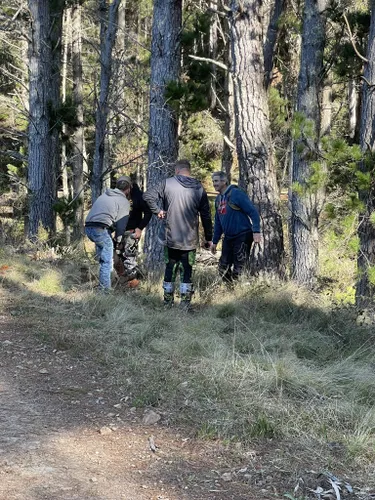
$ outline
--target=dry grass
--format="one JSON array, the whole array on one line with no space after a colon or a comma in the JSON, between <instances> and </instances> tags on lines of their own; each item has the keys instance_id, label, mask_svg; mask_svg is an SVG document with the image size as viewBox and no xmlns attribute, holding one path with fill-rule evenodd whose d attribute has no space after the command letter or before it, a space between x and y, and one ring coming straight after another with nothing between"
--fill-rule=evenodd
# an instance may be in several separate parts
<instances>
[{"instance_id":1,"label":"dry grass","mask_svg":"<svg viewBox=\"0 0 375 500\"><path fill-rule=\"evenodd\" d=\"M218 282L212 268L198 271L198 291L194 299L196 311L189 315L175 310L165 311L161 308L161 282L145 282L140 290L101 295L95 294L89 281L82 282L78 259L32 260L29 254L15 254L3 249L0 254L0 281L9 293L12 314L26 317L38 325L38 331L61 348L89 351L109 366L134 406L151 406L159 408L170 422L189 425L201 436L246 442L258 438L286 439L329 447L331 443L339 443L343 451L342 460L353 461L364 466L374 460L375 395L373 330L369 327L357 325L351 308L334 308L327 297L298 289L293 284L242 282L236 289L229 291Z\"/></svg>"}]
</instances>

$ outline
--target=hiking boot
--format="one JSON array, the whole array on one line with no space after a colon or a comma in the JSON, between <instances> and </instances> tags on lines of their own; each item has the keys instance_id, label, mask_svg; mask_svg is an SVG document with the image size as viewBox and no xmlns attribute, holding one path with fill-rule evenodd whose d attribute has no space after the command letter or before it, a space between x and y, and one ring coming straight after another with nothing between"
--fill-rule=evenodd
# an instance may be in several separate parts
<instances>
[{"instance_id":1,"label":"hiking boot","mask_svg":"<svg viewBox=\"0 0 375 500\"><path fill-rule=\"evenodd\" d=\"M138 279L133 279L131 280L127 282L126 281L126 286L127 288L131 288L133 289L138 287L140 282Z\"/></svg>"},{"instance_id":2,"label":"hiking boot","mask_svg":"<svg viewBox=\"0 0 375 500\"><path fill-rule=\"evenodd\" d=\"M167 307L172 307L174 303L174 299L175 283L173 282L163 282L164 298L164 306Z\"/></svg>"},{"instance_id":3,"label":"hiking boot","mask_svg":"<svg viewBox=\"0 0 375 500\"><path fill-rule=\"evenodd\" d=\"M191 302L192 296L194 292L193 285L192 283L181 283L180 286L180 309L186 311L190 309Z\"/></svg>"}]
</instances>

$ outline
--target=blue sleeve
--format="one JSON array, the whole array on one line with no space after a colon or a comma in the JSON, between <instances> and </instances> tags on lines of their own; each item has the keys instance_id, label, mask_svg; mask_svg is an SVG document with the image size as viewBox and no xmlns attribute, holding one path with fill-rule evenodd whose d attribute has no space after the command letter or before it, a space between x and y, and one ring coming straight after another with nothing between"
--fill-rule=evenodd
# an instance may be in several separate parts
<instances>
[{"instance_id":1,"label":"blue sleeve","mask_svg":"<svg viewBox=\"0 0 375 500\"><path fill-rule=\"evenodd\" d=\"M214 231L213 240L213 244L217 244L219 241L223 233L223 229L221 223L217 210L215 212Z\"/></svg>"},{"instance_id":2,"label":"blue sleeve","mask_svg":"<svg viewBox=\"0 0 375 500\"><path fill-rule=\"evenodd\" d=\"M256 208L245 193L238 192L236 197L236 201L233 200L251 220L254 233L261 233L260 226L260 218L258 210ZM238 199L238 204L237 202Z\"/></svg>"}]
</instances>

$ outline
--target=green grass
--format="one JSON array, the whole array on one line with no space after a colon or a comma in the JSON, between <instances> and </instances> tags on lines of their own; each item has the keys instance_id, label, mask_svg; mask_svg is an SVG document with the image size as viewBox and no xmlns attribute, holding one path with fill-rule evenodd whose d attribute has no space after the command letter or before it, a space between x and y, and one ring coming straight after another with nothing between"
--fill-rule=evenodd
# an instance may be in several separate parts
<instances>
[{"instance_id":1,"label":"green grass","mask_svg":"<svg viewBox=\"0 0 375 500\"><path fill-rule=\"evenodd\" d=\"M36 331L60 349L89 352L101 363L105 363L130 397L130 404L137 407L151 406L167 410L170 424L187 425L200 437L251 443L254 439L295 442L299 447L313 443L321 448L332 442L340 442L344 451L341 460L361 464L370 464L375 457L375 380L373 374L375 348L372 327L358 325L351 307L340 307L328 296L302 290L289 283L242 282L233 290L229 291L219 283L212 269L197 269L198 290L193 299L198 309L192 314L180 313L175 309L166 311L162 308L160 282L145 282L140 290L101 295L93 293L91 282L80 282L80 265L70 258L32 260L27 254L18 255L3 249L0 254L0 266L10 266L0 275L0 280L9 298L9 307L14 315L27 318L28 323L37 325Z\"/></svg>"}]
</instances>

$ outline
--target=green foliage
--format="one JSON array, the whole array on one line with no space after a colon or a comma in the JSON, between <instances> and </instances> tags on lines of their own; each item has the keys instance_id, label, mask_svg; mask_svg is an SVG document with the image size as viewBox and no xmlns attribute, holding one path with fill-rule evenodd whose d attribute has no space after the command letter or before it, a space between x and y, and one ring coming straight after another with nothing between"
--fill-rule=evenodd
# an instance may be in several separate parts
<instances>
[{"instance_id":1,"label":"green foliage","mask_svg":"<svg viewBox=\"0 0 375 500\"><path fill-rule=\"evenodd\" d=\"M219 169L221 159L222 147L222 134L217 122L210 116L208 112L194 113L187 121L181 136L180 156L190 158L193 163L193 174L201 179L205 177L208 172Z\"/></svg>"},{"instance_id":2,"label":"green foliage","mask_svg":"<svg viewBox=\"0 0 375 500\"><path fill-rule=\"evenodd\" d=\"M316 138L315 125L314 121L306 117L304 113L300 112L295 112L293 118L291 125L291 132L293 139L297 140L303 138L307 138L313 140Z\"/></svg>"},{"instance_id":3,"label":"green foliage","mask_svg":"<svg viewBox=\"0 0 375 500\"><path fill-rule=\"evenodd\" d=\"M339 39L337 44L335 47L335 56L333 70L340 77L352 77L356 78L362 73L362 62L356 53L351 42L346 39ZM346 15L354 37L357 50L362 54L365 55L368 35L370 24L370 15L368 11L358 11L347 12ZM333 16L334 21L344 23L342 16L342 10L339 8Z\"/></svg>"},{"instance_id":4,"label":"green foliage","mask_svg":"<svg viewBox=\"0 0 375 500\"><path fill-rule=\"evenodd\" d=\"M264 438L271 439L278 435L275 426L268 417L264 414L260 414L252 424L249 431L250 437L255 438Z\"/></svg>"},{"instance_id":5,"label":"green foliage","mask_svg":"<svg viewBox=\"0 0 375 500\"><path fill-rule=\"evenodd\" d=\"M327 179L327 174L324 168L322 162L315 161L310 164L310 176L307 183L308 187L309 187L310 191L314 191L325 186Z\"/></svg>"},{"instance_id":6,"label":"green foliage","mask_svg":"<svg viewBox=\"0 0 375 500\"><path fill-rule=\"evenodd\" d=\"M367 274L368 278L368 281L371 283L369 284L375 285L375 266L368 266L366 269Z\"/></svg>"},{"instance_id":7,"label":"green foliage","mask_svg":"<svg viewBox=\"0 0 375 500\"><path fill-rule=\"evenodd\" d=\"M341 304L353 304L355 299L356 261L359 248L359 239L357 233L357 218L356 211L345 208L341 209L333 204L328 204L324 215L326 215L328 206L333 211L333 215L329 220L325 218L325 229L321 231L322 245L323 250L320 254L320 274L326 281L331 283L330 287L326 286L326 293L331 295L334 300Z\"/></svg>"},{"instance_id":8,"label":"green foliage","mask_svg":"<svg viewBox=\"0 0 375 500\"><path fill-rule=\"evenodd\" d=\"M58 199L58 200L53 206L54 211L58 214L65 225L70 225L74 223L75 219L75 214L77 209L81 203L81 199L77 198L73 200L71 197L65 198L67 197L63 197Z\"/></svg>"},{"instance_id":9,"label":"green foliage","mask_svg":"<svg viewBox=\"0 0 375 500\"><path fill-rule=\"evenodd\" d=\"M57 127L61 129L63 124L64 124L71 128L77 128L80 124L77 118L77 111L71 94L68 94L64 103L63 103L56 109L51 102L48 102L48 108L50 120L51 127Z\"/></svg>"},{"instance_id":10,"label":"green foliage","mask_svg":"<svg viewBox=\"0 0 375 500\"><path fill-rule=\"evenodd\" d=\"M5 71L0 71L0 93L7 94L13 92L16 87L16 79L11 77L15 73L14 66L18 67L17 66L17 61L10 49L10 46L0 41L0 67L4 68L9 73L5 73Z\"/></svg>"},{"instance_id":11,"label":"green foliage","mask_svg":"<svg viewBox=\"0 0 375 500\"><path fill-rule=\"evenodd\" d=\"M275 87L270 87L269 91L268 100L269 104L270 116L271 127L274 133L279 133L287 132L289 128L288 113L288 100L280 95L280 91Z\"/></svg>"},{"instance_id":12,"label":"green foliage","mask_svg":"<svg viewBox=\"0 0 375 500\"><path fill-rule=\"evenodd\" d=\"M166 87L165 96L171 108L178 113L184 118L188 118L191 114L208 109L209 105L210 81L211 67L209 63L199 61L195 61L187 57L184 61L184 68L179 82L169 82ZM184 25L184 29L181 36L181 43L184 54L191 54L207 56L208 39L211 19L210 15L200 11L192 6L187 8L185 12L186 18Z\"/></svg>"},{"instance_id":13,"label":"green foliage","mask_svg":"<svg viewBox=\"0 0 375 500\"><path fill-rule=\"evenodd\" d=\"M167 83L165 93L165 97L170 107L176 112L184 116L207 109L208 107L208 93L209 85L206 79L206 83L201 83L190 79L184 82L178 82L172 81Z\"/></svg>"}]
</instances>

